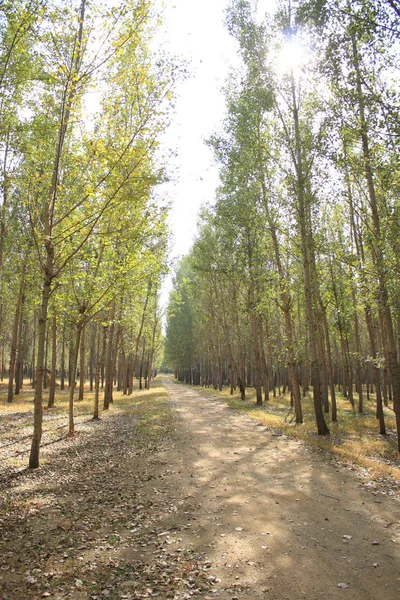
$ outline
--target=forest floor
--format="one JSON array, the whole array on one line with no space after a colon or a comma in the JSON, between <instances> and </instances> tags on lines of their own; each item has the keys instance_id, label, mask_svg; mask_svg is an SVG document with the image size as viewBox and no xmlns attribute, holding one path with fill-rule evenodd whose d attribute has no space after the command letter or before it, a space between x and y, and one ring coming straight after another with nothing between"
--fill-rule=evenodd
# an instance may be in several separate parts
<instances>
[{"instance_id":1,"label":"forest floor","mask_svg":"<svg viewBox=\"0 0 400 600\"><path fill-rule=\"evenodd\" d=\"M202 599L237 600L337 600L397 600L400 596L400 499L393 485L371 485L363 470L344 464L329 455L231 410L225 403L165 378L163 388L158 380L150 391L136 392L133 399L119 396L99 422L90 421L90 399L77 405L77 436L65 438L65 395L57 394L57 408L45 414L41 469L32 472L24 468L28 458L32 405L29 391L13 406L0 407L0 597L5 600L36 600L40 598L86 600L158 598L162 600Z\"/></svg>"}]
</instances>

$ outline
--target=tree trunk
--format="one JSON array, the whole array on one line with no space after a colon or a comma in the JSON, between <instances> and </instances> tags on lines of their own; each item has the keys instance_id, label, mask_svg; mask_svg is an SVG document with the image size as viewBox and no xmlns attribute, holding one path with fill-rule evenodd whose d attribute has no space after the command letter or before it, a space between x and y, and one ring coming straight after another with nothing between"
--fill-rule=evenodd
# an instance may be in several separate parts
<instances>
[{"instance_id":1,"label":"tree trunk","mask_svg":"<svg viewBox=\"0 0 400 600\"><path fill-rule=\"evenodd\" d=\"M284 314L284 319L286 338L287 361L293 398L295 413L295 419L297 424L301 424L303 421L299 384L297 376L295 358L293 344L293 331L291 313L291 299L288 291L288 286L283 267L277 233L277 227L271 215L269 207L265 181L262 181L262 189L264 205L274 249L275 263L277 267L279 278L280 296L282 304L281 308Z\"/></svg>"},{"instance_id":2,"label":"tree trunk","mask_svg":"<svg viewBox=\"0 0 400 600\"><path fill-rule=\"evenodd\" d=\"M63 390L65 389L65 322L64 320L63 327L62 342L61 363L61 376L60 389Z\"/></svg>"},{"instance_id":3,"label":"tree trunk","mask_svg":"<svg viewBox=\"0 0 400 600\"><path fill-rule=\"evenodd\" d=\"M98 332L97 355L97 359L95 371L95 396L94 407L93 420L99 420L99 407L100 385L100 374L102 365L103 365L106 352L107 342L107 327L103 327L102 338L102 348L100 353L100 343L101 331Z\"/></svg>"},{"instance_id":4,"label":"tree trunk","mask_svg":"<svg viewBox=\"0 0 400 600\"><path fill-rule=\"evenodd\" d=\"M113 365L112 358L113 342L115 326L115 311L116 313L115 300L112 305L110 316L111 326L110 324L106 355L105 374L104 396L103 405L103 410L108 410L110 403L112 395L113 377Z\"/></svg>"},{"instance_id":5,"label":"tree trunk","mask_svg":"<svg viewBox=\"0 0 400 600\"><path fill-rule=\"evenodd\" d=\"M142 314L141 322L138 335L136 339L136 343L134 355L131 358L129 366L129 379L128 394L131 395L133 390L133 380L136 368L137 363L139 346L143 328L148 302L149 301L152 284L149 282L145 301Z\"/></svg>"},{"instance_id":6,"label":"tree trunk","mask_svg":"<svg viewBox=\"0 0 400 600\"><path fill-rule=\"evenodd\" d=\"M19 330L18 335L18 345L16 366L15 373L15 395L19 395L21 389L23 385L23 367L24 369L23 360L23 350L25 346L23 334L23 312L25 299L25 295L23 294L22 298L20 314ZM25 341L26 339L26 330L25 332Z\"/></svg>"},{"instance_id":7,"label":"tree trunk","mask_svg":"<svg viewBox=\"0 0 400 600\"><path fill-rule=\"evenodd\" d=\"M84 325L83 317L80 317L77 325L76 332L76 337L75 346L73 354L72 365L72 378L70 387L69 392L69 436L73 436L75 431L74 422L74 394L76 386L76 377L80 344L82 332Z\"/></svg>"},{"instance_id":8,"label":"tree trunk","mask_svg":"<svg viewBox=\"0 0 400 600\"><path fill-rule=\"evenodd\" d=\"M304 281L304 291L309 338L309 342L311 363L311 372L313 388L314 409L316 420L318 435L328 435L330 432L325 420L322 405L320 368L318 361L316 324L313 305L313 299L310 269L310 252L312 252L310 234L307 230L306 217L305 179L304 177L299 118L293 72L291 74L291 83L293 106L292 105L294 124L296 162L295 160L297 197L298 203L298 223L300 231L301 245L301 249L303 261Z\"/></svg>"},{"instance_id":9,"label":"tree trunk","mask_svg":"<svg viewBox=\"0 0 400 600\"><path fill-rule=\"evenodd\" d=\"M82 326L81 338L80 349L80 378L79 393L78 400L83 402L84 394L84 387L86 378L85 375L86 375L85 371L86 367L85 362L85 353L86 349L85 345L86 337L86 327L84 323Z\"/></svg>"},{"instance_id":10,"label":"tree trunk","mask_svg":"<svg viewBox=\"0 0 400 600\"><path fill-rule=\"evenodd\" d=\"M18 343L18 334L20 322L20 315L24 292L25 281L25 264L24 266L23 271L20 283L18 296L14 319L13 331L11 344L10 365L9 373L8 392L8 396L7 400L9 404L13 401L14 389L14 379L16 359Z\"/></svg>"},{"instance_id":11,"label":"tree trunk","mask_svg":"<svg viewBox=\"0 0 400 600\"><path fill-rule=\"evenodd\" d=\"M57 319L55 311L53 315L52 332L52 362L51 375L49 396L48 403L48 408L54 407L55 400L56 378L56 371L57 349Z\"/></svg>"},{"instance_id":12,"label":"tree trunk","mask_svg":"<svg viewBox=\"0 0 400 600\"><path fill-rule=\"evenodd\" d=\"M400 368L397 355L397 349L386 281L385 260L383 255L380 220L376 195L368 135L368 126L365 114L365 102L362 87L362 81L357 43L354 30L351 37L352 42L353 58L356 76L356 85L358 100L360 127L360 136L364 161L365 178L367 183L369 201L372 217L374 235L376 242L374 247L375 251L380 303L383 315L387 339L388 348L389 368L392 385L394 409L396 418L397 439L398 449L400 453Z\"/></svg>"},{"instance_id":13,"label":"tree trunk","mask_svg":"<svg viewBox=\"0 0 400 600\"><path fill-rule=\"evenodd\" d=\"M39 467L39 459L40 445L42 434L43 409L42 404L43 375L44 367L44 356L48 307L52 278L51 274L53 266L53 253L50 247L47 257L47 267L42 290L42 300L39 315L37 330L37 358L35 378L34 413L34 429L32 439L29 461L29 467L34 469Z\"/></svg>"}]
</instances>

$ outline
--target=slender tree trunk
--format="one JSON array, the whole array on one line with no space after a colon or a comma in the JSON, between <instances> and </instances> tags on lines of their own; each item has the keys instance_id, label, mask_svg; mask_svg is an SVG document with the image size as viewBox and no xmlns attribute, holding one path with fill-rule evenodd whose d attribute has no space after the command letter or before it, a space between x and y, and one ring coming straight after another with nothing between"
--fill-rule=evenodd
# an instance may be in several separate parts
<instances>
[{"instance_id":1,"label":"slender tree trunk","mask_svg":"<svg viewBox=\"0 0 400 600\"><path fill-rule=\"evenodd\" d=\"M301 249L303 261L304 283L304 292L308 327L311 365L311 372L313 388L314 409L316 420L318 435L328 435L330 432L325 420L322 405L320 368L318 360L316 324L313 305L313 299L310 269L310 253L311 251L310 234L307 230L306 217L305 179L303 169L303 162L299 119L296 94L295 89L294 77L292 72L291 77L291 83L293 104L292 108L293 112L296 155L295 165L296 173L296 186L298 205L298 223L300 231L301 245Z\"/></svg>"},{"instance_id":2,"label":"slender tree trunk","mask_svg":"<svg viewBox=\"0 0 400 600\"><path fill-rule=\"evenodd\" d=\"M79 351L82 332L84 325L83 317L80 317L76 329L76 337L74 350L73 354L72 365L72 378L71 385L69 391L69 436L73 436L75 432L74 415L74 396L76 385L76 376L78 364Z\"/></svg>"},{"instance_id":3,"label":"slender tree trunk","mask_svg":"<svg viewBox=\"0 0 400 600\"><path fill-rule=\"evenodd\" d=\"M48 408L54 407L55 400L56 378L56 372L57 350L57 319L55 311L53 315L52 332L52 362L51 375L49 396L48 403Z\"/></svg>"},{"instance_id":4,"label":"slender tree trunk","mask_svg":"<svg viewBox=\"0 0 400 600\"><path fill-rule=\"evenodd\" d=\"M147 389L150 389L150 383L152 379L152 375L154 359L155 355L155 348L157 329L159 321L159 317L157 315L157 296L155 302L154 319L152 335L151 350L149 360L149 375L148 380Z\"/></svg>"},{"instance_id":5,"label":"slender tree trunk","mask_svg":"<svg viewBox=\"0 0 400 600\"><path fill-rule=\"evenodd\" d=\"M279 278L280 295L282 304L281 307L284 314L284 319L286 339L287 360L295 412L295 418L297 425L303 422L299 382L297 376L295 358L293 344L293 331L291 313L291 299L288 291L288 286L283 267L277 233L277 228L270 211L265 181L262 181L262 189L264 205L274 249L275 263L277 267Z\"/></svg>"},{"instance_id":6,"label":"slender tree trunk","mask_svg":"<svg viewBox=\"0 0 400 600\"><path fill-rule=\"evenodd\" d=\"M64 319L63 325L62 342L61 363L61 376L60 389L63 390L65 389L65 321Z\"/></svg>"},{"instance_id":7,"label":"slender tree trunk","mask_svg":"<svg viewBox=\"0 0 400 600\"><path fill-rule=\"evenodd\" d=\"M47 268L42 290L42 300L39 315L37 331L37 358L35 378L34 413L34 425L29 462L29 467L34 469L39 467L39 457L40 445L42 434L42 426L43 414L42 399L44 360L44 356L46 333L46 327L51 285L52 282L53 256L54 251L50 248L47 257Z\"/></svg>"},{"instance_id":8,"label":"slender tree trunk","mask_svg":"<svg viewBox=\"0 0 400 600\"><path fill-rule=\"evenodd\" d=\"M113 387L116 376L117 367L118 349L121 337L122 331L122 327L120 323L118 323L115 338L115 342L112 354L112 375L110 395L110 403L114 402L113 401ZM120 320L122 309L122 300L121 303L121 311L119 315Z\"/></svg>"},{"instance_id":9,"label":"slender tree trunk","mask_svg":"<svg viewBox=\"0 0 400 600\"><path fill-rule=\"evenodd\" d=\"M86 367L85 362L85 353L86 349L85 345L86 337L86 327L83 323L81 335L80 352L80 378L79 393L78 400L83 402L84 394L84 387L86 378L85 375L86 375L85 371Z\"/></svg>"},{"instance_id":10,"label":"slender tree trunk","mask_svg":"<svg viewBox=\"0 0 400 600\"><path fill-rule=\"evenodd\" d=\"M99 420L99 407L100 385L100 374L102 365L103 365L106 352L107 342L107 327L103 327L102 334L99 330L98 334L97 353L97 359L95 371L95 396L94 407L93 420ZM102 348L100 353L100 342L101 334L102 336Z\"/></svg>"},{"instance_id":11,"label":"slender tree trunk","mask_svg":"<svg viewBox=\"0 0 400 600\"><path fill-rule=\"evenodd\" d=\"M145 352L146 344L146 339L144 336L143 340L143 344L142 355L139 370L139 389L141 390L143 389L142 382L143 371L144 361ZM187 373L186 376L186 381L188 384L187 377Z\"/></svg>"},{"instance_id":12,"label":"slender tree trunk","mask_svg":"<svg viewBox=\"0 0 400 600\"><path fill-rule=\"evenodd\" d=\"M22 298L20 314L20 318L18 336L18 345L16 366L15 373L15 395L19 395L21 389L23 385L23 350L25 345L24 341L23 330L23 314L25 298L25 294L23 294ZM26 338L26 331L25 333L25 340Z\"/></svg>"},{"instance_id":13,"label":"slender tree trunk","mask_svg":"<svg viewBox=\"0 0 400 600\"><path fill-rule=\"evenodd\" d=\"M128 394L131 395L133 390L133 380L136 368L137 363L140 340L142 334L146 312L151 290L151 282L149 282L145 301L143 309L139 331L136 341L135 351L129 366L129 381Z\"/></svg>"},{"instance_id":14,"label":"slender tree trunk","mask_svg":"<svg viewBox=\"0 0 400 600\"><path fill-rule=\"evenodd\" d=\"M112 395L113 377L113 367L112 356L113 344L115 325L115 315L116 311L115 300L112 305L110 316L111 326L110 324L106 355L105 374L104 398L103 403L103 410L108 410L110 403Z\"/></svg>"},{"instance_id":15,"label":"slender tree trunk","mask_svg":"<svg viewBox=\"0 0 400 600\"><path fill-rule=\"evenodd\" d=\"M357 310L356 296L355 292L354 281L352 283L352 296L354 307L354 328L356 347L356 373L358 393L358 412L363 414L363 400L362 377L362 370L361 359L362 353L360 336L359 329L359 324Z\"/></svg>"},{"instance_id":16,"label":"slender tree trunk","mask_svg":"<svg viewBox=\"0 0 400 600\"><path fill-rule=\"evenodd\" d=\"M379 296L386 332L388 347L389 368L392 385L394 409L396 418L397 440L399 453L400 451L400 368L397 355L397 348L386 280L385 260L383 254L380 218L378 208L368 135L368 125L365 113L365 101L362 88L362 80L357 42L354 31L351 35L353 55L353 62L355 70L359 113L360 131L360 137L362 144L365 177L368 189L369 205L371 211L375 241L374 249L376 258L376 264L378 276Z\"/></svg>"},{"instance_id":17,"label":"slender tree trunk","mask_svg":"<svg viewBox=\"0 0 400 600\"><path fill-rule=\"evenodd\" d=\"M25 266L24 266L19 288L19 290L15 312L13 330L11 345L10 366L9 373L8 392L8 396L7 400L9 404L13 401L14 391L14 379L16 359L18 343L18 333L19 329L21 308L23 299L25 282Z\"/></svg>"},{"instance_id":18,"label":"slender tree trunk","mask_svg":"<svg viewBox=\"0 0 400 600\"><path fill-rule=\"evenodd\" d=\"M326 314L326 310L324 306L321 306L321 312L322 316L325 335L327 354L327 366L329 382L330 393L331 399L331 418L332 422L337 422L337 407L335 391L334 378L332 360L332 356L329 329Z\"/></svg>"},{"instance_id":19,"label":"slender tree trunk","mask_svg":"<svg viewBox=\"0 0 400 600\"><path fill-rule=\"evenodd\" d=\"M95 366L95 357L96 335L96 328L93 323L91 329L90 343L89 366L89 371L90 391L92 392L94 388Z\"/></svg>"}]
</instances>

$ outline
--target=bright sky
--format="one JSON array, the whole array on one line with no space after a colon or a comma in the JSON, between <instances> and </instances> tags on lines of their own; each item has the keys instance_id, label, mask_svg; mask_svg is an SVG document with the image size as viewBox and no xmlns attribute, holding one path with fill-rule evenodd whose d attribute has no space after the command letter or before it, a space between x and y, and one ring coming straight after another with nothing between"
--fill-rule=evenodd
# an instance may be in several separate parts
<instances>
[{"instance_id":1,"label":"bright sky","mask_svg":"<svg viewBox=\"0 0 400 600\"><path fill-rule=\"evenodd\" d=\"M204 202L213 200L215 188L218 183L218 174L213 162L212 152L203 143L218 127L223 117L224 107L224 99L221 90L230 65L235 59L234 43L223 26L225 6L228 0L204 0L200 2L184 0L168 0L165 7L162 39L166 41L166 48L170 53L187 60L190 77L178 86L175 117L165 139L166 144L178 153L174 163L176 174L175 181L168 186L168 194L174 204L169 218L174 236L174 255L181 255L187 253L195 235L198 210Z\"/></svg>"},{"instance_id":2,"label":"bright sky","mask_svg":"<svg viewBox=\"0 0 400 600\"><path fill-rule=\"evenodd\" d=\"M174 241L172 256L179 257L187 253L192 245L196 232L198 212L202 204L214 201L215 190L218 184L218 168L214 165L212 151L203 143L211 134L218 130L224 115L224 98L221 90L231 65L237 63L235 44L224 26L225 11L230 0L165 0L163 32L159 34L166 51L188 61L189 78L178 86L176 107L173 122L165 138L166 145L178 153L173 166L177 177L164 189L173 204L170 216L170 224ZM263 0L258 3L264 11L275 8L275 0ZM169 278L164 287L162 303L166 302L171 283Z\"/></svg>"}]
</instances>

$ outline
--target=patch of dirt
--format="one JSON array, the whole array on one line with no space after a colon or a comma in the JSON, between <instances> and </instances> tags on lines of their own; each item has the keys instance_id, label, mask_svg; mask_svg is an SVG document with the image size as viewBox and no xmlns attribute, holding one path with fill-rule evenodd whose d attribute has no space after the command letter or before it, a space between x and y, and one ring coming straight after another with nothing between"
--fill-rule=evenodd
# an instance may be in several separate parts
<instances>
[{"instance_id":1,"label":"patch of dirt","mask_svg":"<svg viewBox=\"0 0 400 600\"><path fill-rule=\"evenodd\" d=\"M330 461L285 436L274 433L196 391L178 385L164 379L174 408L157 426L157 436L146 433L154 419L148 418L144 427L138 407L118 411L100 423L82 422L77 438L48 446L43 454L47 462L39 471L14 473L0 487L0 557L0 596L6 600L35 600L41 598L85 600L158 598L162 600L202 599L325 600L397 600L400 596L400 505L397 499L366 488L355 473Z\"/></svg>"}]
</instances>

